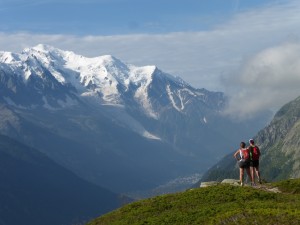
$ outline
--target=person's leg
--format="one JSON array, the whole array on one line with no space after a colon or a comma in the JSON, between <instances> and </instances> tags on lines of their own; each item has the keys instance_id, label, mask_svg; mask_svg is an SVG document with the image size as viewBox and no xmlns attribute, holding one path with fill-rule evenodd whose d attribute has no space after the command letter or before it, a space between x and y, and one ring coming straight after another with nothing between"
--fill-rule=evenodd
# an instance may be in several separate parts
<instances>
[{"instance_id":1,"label":"person's leg","mask_svg":"<svg viewBox=\"0 0 300 225\"><path fill-rule=\"evenodd\" d=\"M250 167L249 167L245 169L247 170L246 171L249 178L251 182L252 185L254 183L252 174L251 173Z\"/></svg>"},{"instance_id":2,"label":"person's leg","mask_svg":"<svg viewBox=\"0 0 300 225\"><path fill-rule=\"evenodd\" d=\"M240 182L242 187L244 183L243 184L244 170L243 168L240 168Z\"/></svg>"},{"instance_id":3,"label":"person's leg","mask_svg":"<svg viewBox=\"0 0 300 225\"><path fill-rule=\"evenodd\" d=\"M251 182L254 183L255 183L255 174L254 167L252 166L250 166Z\"/></svg>"},{"instance_id":4,"label":"person's leg","mask_svg":"<svg viewBox=\"0 0 300 225\"><path fill-rule=\"evenodd\" d=\"M258 179L259 184L260 182L261 184L261 179L260 175L259 166L255 167L255 169L256 175Z\"/></svg>"}]
</instances>

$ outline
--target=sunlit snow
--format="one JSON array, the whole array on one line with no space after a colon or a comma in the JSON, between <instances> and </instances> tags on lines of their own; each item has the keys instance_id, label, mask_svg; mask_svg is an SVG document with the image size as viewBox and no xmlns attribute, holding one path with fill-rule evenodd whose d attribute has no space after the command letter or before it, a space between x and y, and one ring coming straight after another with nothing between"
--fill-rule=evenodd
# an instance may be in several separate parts
<instances>
[{"instance_id":1,"label":"sunlit snow","mask_svg":"<svg viewBox=\"0 0 300 225\"><path fill-rule=\"evenodd\" d=\"M90 58L75 54L74 52L61 50L47 45L40 44L32 48L26 48L19 54L8 52L0 52L0 69L8 74L13 74L21 77L25 84L29 81L31 76L37 76L43 81L47 81L47 85L51 84L54 91L56 86L52 82L53 78L63 86L73 87L78 97L103 106L114 106L117 108L123 107L124 108L128 107L128 98L123 96L129 95L131 103L136 104L143 113L149 117L155 119L160 118L160 111L152 105L154 100L149 95L149 90L153 82L154 75L159 78L167 82L166 90L156 90L165 92L167 98L161 101L169 101L171 106L178 111L183 113L187 106L192 103L192 99L204 94L192 88L180 78L162 72L155 66L144 66L140 67L124 63L118 59L110 55L106 55ZM78 104L77 100L72 98L66 94L63 99L56 100L56 106L49 103L46 97L43 97L44 107L52 110L56 107L68 107ZM152 139L161 139L136 124L130 126L137 132L146 137ZM14 104L10 98L6 98L7 104ZM207 122L204 117L203 122ZM162 97L165 94L161 93Z\"/></svg>"}]
</instances>

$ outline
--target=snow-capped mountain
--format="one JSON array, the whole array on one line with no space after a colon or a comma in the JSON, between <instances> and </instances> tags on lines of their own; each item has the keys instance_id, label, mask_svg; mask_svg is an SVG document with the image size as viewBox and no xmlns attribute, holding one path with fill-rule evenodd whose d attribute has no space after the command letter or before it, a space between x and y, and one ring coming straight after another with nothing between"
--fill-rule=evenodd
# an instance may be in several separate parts
<instances>
[{"instance_id":1,"label":"snow-capped mountain","mask_svg":"<svg viewBox=\"0 0 300 225\"><path fill-rule=\"evenodd\" d=\"M125 63L109 55L90 58L44 45L40 45L25 49L20 53L0 52L0 132L13 137L44 152L79 175L91 181L120 192L151 188L177 177L202 172L216 160L228 152L230 147L239 142L241 137L254 134L262 125L258 121L254 124L236 122L221 115L227 100L223 93L194 88L180 78L163 72L155 66L147 66L139 67ZM121 188L118 179L122 179L123 185Z\"/></svg>"},{"instance_id":2,"label":"snow-capped mountain","mask_svg":"<svg viewBox=\"0 0 300 225\"><path fill-rule=\"evenodd\" d=\"M154 66L150 66L138 67L126 64L117 59L112 56L108 55L92 58L88 58L81 56L69 51L63 51L47 45L38 45L38 46L26 49L20 54L5 52L0 52L1 86L1 94L2 102L21 108L30 108L43 107L51 110L72 106L77 104L81 101L90 102L97 106L109 105L139 111L146 116L158 120L165 110L173 109L181 113L186 113L191 109L195 108L195 101L202 102L201 111L204 112L207 107L211 108L217 111L221 110L225 100L222 93L214 93L203 90L196 90L179 78L174 77L168 74L164 73ZM126 116L121 121L147 137L158 138L143 129L141 125L131 118ZM209 110L208 115L202 114L200 119L204 123L208 123ZM118 113L115 118L121 118Z\"/></svg>"},{"instance_id":3,"label":"snow-capped mountain","mask_svg":"<svg viewBox=\"0 0 300 225\"><path fill-rule=\"evenodd\" d=\"M108 55L92 58L88 58L81 56L69 51L64 51L45 45L39 45L35 47L24 49L23 53L18 54L7 52L0 52L0 64L2 83L3 88L10 89L16 93L5 96L1 96L6 103L15 105L21 107L31 107L42 106L55 109L56 108L65 107L77 103L78 97L94 99L101 105L113 105L126 106L126 103L135 103L150 117L157 119L161 115L152 103L150 93L166 97L158 102L162 105L170 105L179 112L184 113L189 105L192 105L193 98L197 98L204 102L209 104L210 96L206 90L196 90L179 78L176 78L161 71L156 66L150 66L138 67L126 64L117 59L112 56ZM34 99L29 95L24 96L29 101L19 101L15 98L16 94L17 88L23 91L35 92L40 95L40 99ZM219 94L219 102L213 102L214 107L222 106L224 102L224 98ZM49 94L57 94L62 88L64 91L61 96L56 95L54 99L49 99ZM152 86L155 81L161 82L159 88Z\"/></svg>"},{"instance_id":4,"label":"snow-capped mountain","mask_svg":"<svg viewBox=\"0 0 300 225\"><path fill-rule=\"evenodd\" d=\"M100 104L118 104L123 105L122 94L128 91L129 86L138 87L136 91L135 97L137 101L143 101L147 86L151 81L151 77L156 68L154 66L140 67L136 67L125 64L113 57L108 55L94 58L88 58L66 51L59 50L49 46L39 45L35 47L26 49L20 54L15 54L7 52L2 52L0 60L1 64L1 70L8 74L15 74L18 78L24 82L24 86L34 83L36 84L38 79L42 84L48 82L52 84L49 88L55 90L55 86L70 86L74 87L78 95L84 97L92 97L98 99ZM64 105L50 103L53 108ZM48 105L47 99L43 98L44 106ZM69 98L73 99L73 95L66 93ZM21 106L25 103L19 102Z\"/></svg>"}]
</instances>

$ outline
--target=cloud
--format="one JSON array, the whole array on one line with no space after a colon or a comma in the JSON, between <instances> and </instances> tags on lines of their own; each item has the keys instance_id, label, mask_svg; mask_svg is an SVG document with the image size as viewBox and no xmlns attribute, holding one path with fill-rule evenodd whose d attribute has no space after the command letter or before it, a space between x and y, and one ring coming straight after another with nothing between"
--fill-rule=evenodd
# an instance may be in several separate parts
<instances>
[{"instance_id":1,"label":"cloud","mask_svg":"<svg viewBox=\"0 0 300 225\"><path fill-rule=\"evenodd\" d=\"M286 103L299 96L300 96L300 43L285 43L276 47L266 49L257 54L243 63L235 74L231 76L227 76L223 81L227 86L231 95L230 102L228 106L227 113L233 115L237 115L241 118L248 117L254 114L270 109L277 109Z\"/></svg>"}]
</instances>

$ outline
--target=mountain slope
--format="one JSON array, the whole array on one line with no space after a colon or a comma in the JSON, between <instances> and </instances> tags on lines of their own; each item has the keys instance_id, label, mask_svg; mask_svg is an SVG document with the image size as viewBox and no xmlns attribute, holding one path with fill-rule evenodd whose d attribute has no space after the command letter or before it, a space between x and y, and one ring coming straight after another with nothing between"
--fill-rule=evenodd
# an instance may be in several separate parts
<instances>
[{"instance_id":1,"label":"mountain slope","mask_svg":"<svg viewBox=\"0 0 300 225\"><path fill-rule=\"evenodd\" d=\"M300 141L300 97L299 97L285 105L277 112L270 124L260 131L254 138L261 150L260 170L263 178L271 181L289 178L291 177L296 178L300 177ZM235 160L232 158L233 153L228 155L209 170L202 179L202 181L221 179L229 177L238 177L238 171Z\"/></svg>"},{"instance_id":2,"label":"mountain slope","mask_svg":"<svg viewBox=\"0 0 300 225\"><path fill-rule=\"evenodd\" d=\"M300 220L300 213L299 209L300 203L300 197L299 192L300 184L300 180L287 180L273 185L287 192L283 193L275 193L250 187L245 187L225 185L219 185L210 187L193 189L180 193L161 196L133 203L116 210L88 223L88 225L108 225L120 224L124 225L151 224L190 224L188 225L199 224L299 224Z\"/></svg>"},{"instance_id":3,"label":"mountain slope","mask_svg":"<svg viewBox=\"0 0 300 225\"><path fill-rule=\"evenodd\" d=\"M0 132L37 149L85 179L117 192L131 192L150 189L181 176L187 176L197 173L202 173L231 148L237 139L254 134L264 123L265 117L251 125L251 121L244 122L234 121L222 114L227 100L223 93L194 88L179 78L166 73L153 66L138 67L124 63L110 55L89 58L44 45L25 49L20 53L0 52ZM232 132L227 132L230 126Z\"/></svg>"},{"instance_id":4,"label":"mountain slope","mask_svg":"<svg viewBox=\"0 0 300 225\"><path fill-rule=\"evenodd\" d=\"M173 151L169 145L163 142L151 139L144 138L136 133L115 124L106 116L97 112L75 108L69 110L65 110L59 114L45 110L35 111L35 114L30 114L26 111L21 113L17 113L5 107L0 112L8 114L7 119L2 121L3 129L7 131L10 135L34 146L64 166L69 168L77 174L93 182L104 186L117 192L127 192L131 190L143 190L149 188L154 188L164 181L170 178L179 176L190 170L192 165L195 165L195 160L181 155ZM192 164L185 166L183 160Z\"/></svg>"},{"instance_id":5,"label":"mountain slope","mask_svg":"<svg viewBox=\"0 0 300 225\"><path fill-rule=\"evenodd\" d=\"M55 163L39 152L0 134L0 224L7 225L16 225L23 224L38 225L43 224L47 225L60 224L72 224L89 219L107 212L120 206L122 199L117 195L107 190L87 182L74 175L74 174Z\"/></svg>"}]
</instances>

